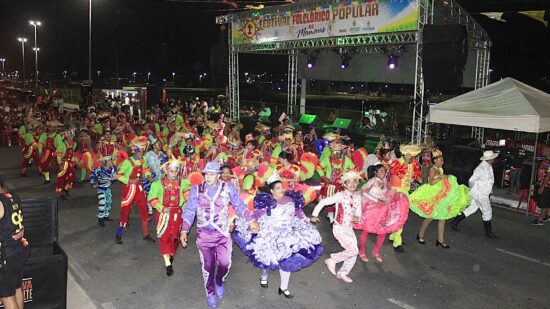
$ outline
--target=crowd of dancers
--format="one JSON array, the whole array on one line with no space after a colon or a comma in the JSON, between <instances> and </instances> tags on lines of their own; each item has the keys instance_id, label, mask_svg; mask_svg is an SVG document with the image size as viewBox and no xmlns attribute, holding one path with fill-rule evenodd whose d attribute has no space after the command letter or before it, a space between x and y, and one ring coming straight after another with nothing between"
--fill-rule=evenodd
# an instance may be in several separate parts
<instances>
[{"instance_id":1,"label":"crowd of dancers","mask_svg":"<svg viewBox=\"0 0 550 309\"><path fill-rule=\"evenodd\" d=\"M433 220L439 221L435 246L450 249L445 240L445 220L453 219L450 226L458 231L458 224L478 209L482 212L487 237L496 238L491 226L491 209L489 198L494 180L491 166L497 155L489 151L485 152L467 187L458 184L455 177L443 173L444 155L431 141L423 145L392 145L383 138L371 155L363 147L355 148L348 138L336 131L317 136L316 128L298 129L283 119L275 128L259 121L253 132L241 135L242 125L220 117L216 122L177 111L166 115L150 114L146 123L131 124L124 114L96 113L65 115L63 119L31 110L19 130L19 141L22 151L21 175L26 176L29 164L35 164L46 182L50 182L50 171L56 169L55 190L60 199L70 199L70 192L75 181L89 181L98 199L97 224L104 228L111 220L112 184L118 180L122 187L119 218L115 230L115 242L121 245L131 209L135 204L141 218L143 239L152 242L158 241L167 276L174 275L174 258L179 245L186 247L191 226L196 225L196 245L200 255L207 305L214 308L224 296L224 283L231 266L233 241L259 270L260 286L268 289L268 271L278 270L281 278L278 294L288 298L294 297L289 288L290 273L309 267L324 254L323 241L315 225L320 222L319 216L322 210L332 226L333 234L344 250L330 255L324 262L331 273L344 282L353 282L349 275L357 259L368 262L366 242L370 233L377 236L370 256L380 263L384 261L380 250L387 234L396 252L404 252L402 234L410 210L424 219L415 239L425 245L427 228ZM153 235L149 230L149 220L157 224ZM308 205L314 206L308 218L304 211ZM358 241L355 230L361 233Z\"/></svg>"}]
</instances>

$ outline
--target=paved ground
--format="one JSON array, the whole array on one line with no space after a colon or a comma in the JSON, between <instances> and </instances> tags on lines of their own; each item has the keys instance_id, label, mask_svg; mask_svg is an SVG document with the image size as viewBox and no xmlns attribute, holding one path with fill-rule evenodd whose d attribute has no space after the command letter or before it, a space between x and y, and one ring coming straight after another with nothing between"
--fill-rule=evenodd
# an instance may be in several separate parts
<instances>
[{"instance_id":1,"label":"paved ground","mask_svg":"<svg viewBox=\"0 0 550 309\"><path fill-rule=\"evenodd\" d=\"M550 280L550 226L531 226L526 215L495 208L494 229L500 240L490 240L484 237L480 214L475 215L463 222L461 233L448 230L446 240L452 249L446 250L435 247L436 225L431 226L426 236L427 245L419 245L414 238L422 220L412 213L404 231L406 253L395 254L388 241L382 247L383 263L358 261L350 276L355 280L352 284L346 284L330 275L321 260L310 267L292 275L290 289L295 295L295 299L287 300L277 294L278 274L274 272L270 279L270 289L259 288L259 273L234 245L233 263L226 287L226 298L219 308L541 308L550 308L549 284ZM123 246L114 243L115 222L104 228L98 227L96 219L96 196L87 184L78 184L71 194L73 199L59 202L60 244L69 256L69 270L76 282L69 289L69 299L84 299L78 285L98 308L205 308L205 300L198 254L194 244L195 234L193 229L189 248L179 251L174 264L175 272L174 277L166 277L157 245L142 241L138 214L133 210ZM53 184L41 186L42 180L33 167L29 171L29 178L19 177L20 156L17 148L0 148L0 172L23 198L53 195ZM328 223L322 222L319 226L327 254L341 249L333 238ZM119 217L120 185L115 183L113 194L113 217ZM89 308L83 303L70 308ZM372 249L372 238L368 246Z\"/></svg>"}]
</instances>

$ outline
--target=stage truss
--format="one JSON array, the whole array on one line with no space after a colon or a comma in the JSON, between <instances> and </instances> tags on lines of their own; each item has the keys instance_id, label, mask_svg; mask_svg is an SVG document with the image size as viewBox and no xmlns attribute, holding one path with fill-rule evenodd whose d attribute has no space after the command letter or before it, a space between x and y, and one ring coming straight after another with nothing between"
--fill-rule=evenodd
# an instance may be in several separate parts
<instances>
[{"instance_id":1,"label":"stage truss","mask_svg":"<svg viewBox=\"0 0 550 309\"><path fill-rule=\"evenodd\" d=\"M428 109L424 94L424 81L422 69L422 51L423 45L422 32L426 24L459 24L467 26L469 49L475 51L476 56L475 77L475 89L488 85L489 79L489 70L491 42L485 30L454 0L418 0L418 26L416 31L388 33L300 40L255 44L232 44L232 21L252 16L256 14L276 13L282 6L274 6L253 13L247 12L228 15L218 19L228 24L229 60L229 86L228 91L230 107L229 113L230 119L239 120L239 53L270 54L279 54L288 55L287 115L296 116L299 109L297 91L298 80L297 57L300 52L315 50L330 50L341 53L346 53L348 48L353 48L356 54L387 53L388 47L414 46L416 50L413 120L411 130L411 142L420 143L424 141L425 136L428 132ZM312 7L333 4L334 0L322 0L318 1L304 1L284 6L295 10L307 9ZM483 137L483 128L472 128L472 136L481 141Z\"/></svg>"}]
</instances>

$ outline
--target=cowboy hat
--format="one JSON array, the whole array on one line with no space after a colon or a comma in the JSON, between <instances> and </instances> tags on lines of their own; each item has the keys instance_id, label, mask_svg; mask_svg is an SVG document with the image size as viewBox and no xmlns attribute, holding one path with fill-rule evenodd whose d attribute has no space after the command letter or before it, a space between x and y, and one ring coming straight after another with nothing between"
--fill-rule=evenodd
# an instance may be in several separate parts
<instances>
[{"instance_id":1,"label":"cowboy hat","mask_svg":"<svg viewBox=\"0 0 550 309\"><path fill-rule=\"evenodd\" d=\"M494 159L498 157L499 155L499 153L495 153L491 150L488 150L483 152L483 156L480 159L480 160L485 161Z\"/></svg>"},{"instance_id":2,"label":"cowboy hat","mask_svg":"<svg viewBox=\"0 0 550 309\"><path fill-rule=\"evenodd\" d=\"M208 162L205 167L202 171L203 174L220 174L221 172L219 163L217 162L211 161L213 162Z\"/></svg>"}]
</instances>

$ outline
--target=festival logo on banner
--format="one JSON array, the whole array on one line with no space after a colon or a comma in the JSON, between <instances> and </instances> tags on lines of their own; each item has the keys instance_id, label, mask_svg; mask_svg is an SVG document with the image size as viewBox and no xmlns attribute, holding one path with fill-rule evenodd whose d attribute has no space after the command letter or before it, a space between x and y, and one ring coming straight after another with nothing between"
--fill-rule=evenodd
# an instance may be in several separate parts
<instances>
[{"instance_id":1,"label":"festival logo on banner","mask_svg":"<svg viewBox=\"0 0 550 309\"><path fill-rule=\"evenodd\" d=\"M32 302L33 300L33 295L32 278L24 278L22 281L21 290L22 288L24 303ZM0 308L4 308L4 307L0 302Z\"/></svg>"},{"instance_id":2,"label":"festival logo on banner","mask_svg":"<svg viewBox=\"0 0 550 309\"><path fill-rule=\"evenodd\" d=\"M279 11L268 14L252 16L247 18L233 20L232 29L232 36L233 44L255 43L256 44L304 39L326 38L337 36L408 31L417 30L418 10L417 0L354 0L356 1L340 2L313 7L307 10L289 11Z\"/></svg>"}]
</instances>

